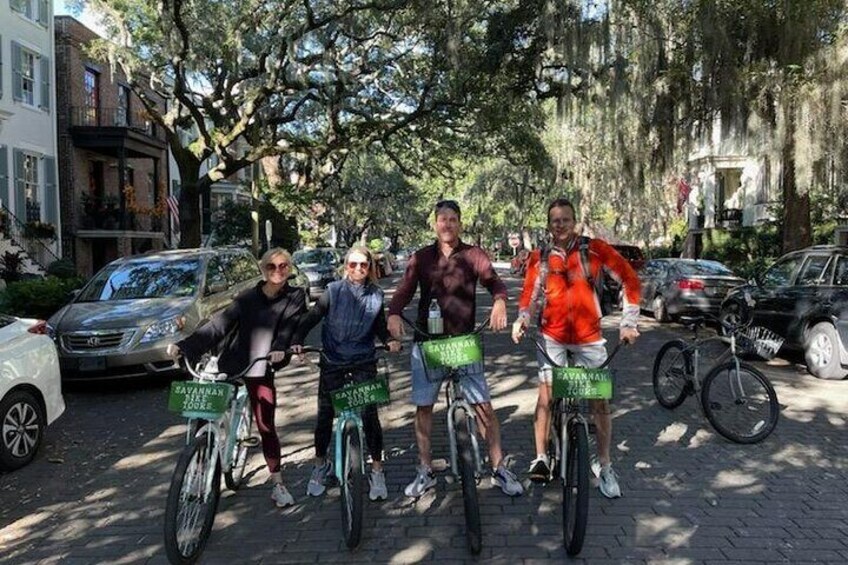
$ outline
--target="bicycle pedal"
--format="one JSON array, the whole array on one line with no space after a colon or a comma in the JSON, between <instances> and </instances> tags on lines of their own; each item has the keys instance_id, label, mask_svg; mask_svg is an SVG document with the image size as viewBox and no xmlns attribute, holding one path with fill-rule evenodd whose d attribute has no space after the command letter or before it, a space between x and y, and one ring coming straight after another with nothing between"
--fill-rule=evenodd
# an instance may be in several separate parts
<instances>
[{"instance_id":1,"label":"bicycle pedal","mask_svg":"<svg viewBox=\"0 0 848 565\"><path fill-rule=\"evenodd\" d=\"M256 436L251 436L241 441L243 444L250 448L254 448L259 446L261 442L260 438Z\"/></svg>"}]
</instances>

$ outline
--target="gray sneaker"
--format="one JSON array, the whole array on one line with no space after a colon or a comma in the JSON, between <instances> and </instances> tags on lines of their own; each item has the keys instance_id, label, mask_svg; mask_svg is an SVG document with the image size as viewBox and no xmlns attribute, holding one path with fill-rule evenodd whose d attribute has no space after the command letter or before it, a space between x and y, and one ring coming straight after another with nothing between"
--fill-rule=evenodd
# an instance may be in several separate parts
<instances>
[{"instance_id":1,"label":"gray sneaker","mask_svg":"<svg viewBox=\"0 0 848 565\"><path fill-rule=\"evenodd\" d=\"M309 496L316 497L323 495L326 490L326 485L325 485L327 478L332 472L332 462L326 461L322 466L313 465L311 476L307 488L307 493Z\"/></svg>"},{"instance_id":2,"label":"gray sneaker","mask_svg":"<svg viewBox=\"0 0 848 565\"><path fill-rule=\"evenodd\" d=\"M283 508L294 504L294 499L283 484L277 482L272 488L271 498L275 503L277 507Z\"/></svg>"},{"instance_id":3,"label":"gray sneaker","mask_svg":"<svg viewBox=\"0 0 848 565\"><path fill-rule=\"evenodd\" d=\"M417 474L414 480L406 487L404 492L407 497L416 498L420 497L425 492L436 484L436 479L429 467L421 465L417 469Z\"/></svg>"},{"instance_id":4,"label":"gray sneaker","mask_svg":"<svg viewBox=\"0 0 848 565\"><path fill-rule=\"evenodd\" d=\"M371 471L369 480L370 484L369 498L371 501L384 500L387 498L387 489L384 472L380 471Z\"/></svg>"},{"instance_id":5,"label":"gray sneaker","mask_svg":"<svg viewBox=\"0 0 848 565\"><path fill-rule=\"evenodd\" d=\"M617 475L610 465L602 466L600 473L599 490L606 498L617 498L622 496L621 490L618 481Z\"/></svg>"},{"instance_id":6,"label":"gray sneaker","mask_svg":"<svg viewBox=\"0 0 848 565\"><path fill-rule=\"evenodd\" d=\"M502 489L503 492L509 496L518 496L522 494L524 490L521 484L514 473L502 465L501 465L493 472L492 479L493 485L498 486Z\"/></svg>"}]
</instances>

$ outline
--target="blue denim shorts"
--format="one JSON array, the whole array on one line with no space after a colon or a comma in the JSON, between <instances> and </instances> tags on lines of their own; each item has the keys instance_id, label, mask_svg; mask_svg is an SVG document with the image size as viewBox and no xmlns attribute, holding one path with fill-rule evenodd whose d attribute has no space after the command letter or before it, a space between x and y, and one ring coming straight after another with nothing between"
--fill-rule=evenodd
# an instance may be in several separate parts
<instances>
[{"instance_id":1,"label":"blue denim shorts","mask_svg":"<svg viewBox=\"0 0 848 565\"><path fill-rule=\"evenodd\" d=\"M426 372L422 359L420 346L416 343L412 347L411 358L412 390L411 401L415 406L430 406L436 403L443 381L444 369L431 369ZM485 378L483 362L479 362L460 369L464 375L460 381L460 388L465 400L471 404L478 404L490 401L490 392Z\"/></svg>"}]
</instances>

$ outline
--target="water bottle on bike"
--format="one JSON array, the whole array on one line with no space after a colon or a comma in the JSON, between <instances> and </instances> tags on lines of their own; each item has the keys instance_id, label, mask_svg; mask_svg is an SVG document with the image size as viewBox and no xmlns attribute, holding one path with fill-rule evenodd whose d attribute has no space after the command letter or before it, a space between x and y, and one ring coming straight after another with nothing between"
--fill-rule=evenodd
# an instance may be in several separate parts
<instances>
[{"instance_id":1,"label":"water bottle on bike","mask_svg":"<svg viewBox=\"0 0 848 565\"><path fill-rule=\"evenodd\" d=\"M444 326L440 308L436 299L434 297L431 301L428 312L428 319L427 330L430 335L440 335L444 333Z\"/></svg>"}]
</instances>

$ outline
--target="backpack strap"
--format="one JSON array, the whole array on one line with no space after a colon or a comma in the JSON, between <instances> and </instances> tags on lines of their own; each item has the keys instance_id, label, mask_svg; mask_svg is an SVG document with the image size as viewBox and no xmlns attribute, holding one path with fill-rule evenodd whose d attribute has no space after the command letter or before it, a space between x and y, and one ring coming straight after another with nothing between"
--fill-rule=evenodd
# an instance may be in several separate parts
<instances>
[{"instance_id":1,"label":"backpack strap","mask_svg":"<svg viewBox=\"0 0 848 565\"><path fill-rule=\"evenodd\" d=\"M588 237L584 236L580 236L578 243L580 261L584 276L587 281L592 281L591 268L589 253L589 244L592 240Z\"/></svg>"}]
</instances>

